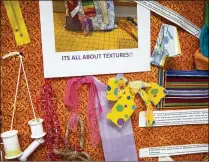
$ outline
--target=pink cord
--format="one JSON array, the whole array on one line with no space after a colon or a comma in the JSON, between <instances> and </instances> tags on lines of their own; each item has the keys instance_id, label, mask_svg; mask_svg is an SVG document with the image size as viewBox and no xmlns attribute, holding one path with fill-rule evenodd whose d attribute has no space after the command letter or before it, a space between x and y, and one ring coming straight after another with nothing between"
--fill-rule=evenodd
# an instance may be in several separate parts
<instances>
[{"instance_id":1,"label":"pink cord","mask_svg":"<svg viewBox=\"0 0 209 162\"><path fill-rule=\"evenodd\" d=\"M78 116L76 114L72 113L70 117L70 120L68 122L69 129L73 131L71 132L75 132L77 127L76 127L78 123Z\"/></svg>"},{"instance_id":2,"label":"pink cord","mask_svg":"<svg viewBox=\"0 0 209 162\"><path fill-rule=\"evenodd\" d=\"M85 77L79 77L68 80L67 85L66 96L65 94L64 102L66 106L70 106L75 114L78 114L78 93L77 93L79 86L81 86L83 84L87 84L90 86L89 95L89 99L87 107L88 123L89 130L91 135L91 141L94 146L96 146L100 141L100 135L99 131L97 118L95 101L96 97L97 97L99 112L99 116L102 112L102 108L100 102L97 88L95 84L93 76L89 76ZM68 123L72 126L73 119L71 123Z\"/></svg>"},{"instance_id":3,"label":"pink cord","mask_svg":"<svg viewBox=\"0 0 209 162\"><path fill-rule=\"evenodd\" d=\"M85 15L79 15L79 19L82 25L82 30L84 31L84 35L87 36L89 32L89 28L88 21L89 17Z\"/></svg>"}]
</instances>

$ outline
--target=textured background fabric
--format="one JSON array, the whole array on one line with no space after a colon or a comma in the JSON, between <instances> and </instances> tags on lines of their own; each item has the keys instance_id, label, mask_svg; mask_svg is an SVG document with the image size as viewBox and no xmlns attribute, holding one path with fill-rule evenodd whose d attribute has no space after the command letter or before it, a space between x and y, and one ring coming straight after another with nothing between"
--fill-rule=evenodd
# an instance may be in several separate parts
<instances>
[{"instance_id":1,"label":"textured background fabric","mask_svg":"<svg viewBox=\"0 0 209 162\"><path fill-rule=\"evenodd\" d=\"M24 54L24 63L29 81L30 88L34 102L38 91L44 82L43 73L42 49L41 40L40 20L39 11L39 5L38 1L21 1L20 4L22 11L29 33L31 39L31 43L20 48L17 47L15 41L4 6L1 0L1 41L2 55L7 52L16 51L21 49ZM169 145L203 143L208 143L208 125L178 126L147 128L138 128L138 116L140 111L145 110L146 107L139 95L136 99L137 108L132 117L132 121L137 151L141 148ZM3 93L2 100L3 104L2 111L2 132L10 129L9 128L12 114L12 107L14 96L19 63L18 57L3 61L2 73L3 81L2 85ZM20 144L23 150L32 142L31 135L27 122L33 117L28 96L26 87L23 79L21 79L17 105L17 110L14 122L14 128L19 131ZM169 59L164 69L186 70L190 70L194 69L194 54L199 46L199 40L182 29L178 27L178 29L181 45L182 55L178 57ZM204 1L161 1L159 2L184 16L198 26L202 27L204 20ZM57 108L56 114L58 114L62 135L64 135L65 126L69 116L69 110L65 107L63 102L66 86L66 82L68 78L62 78L58 79L51 79L56 98ZM145 82L157 82L158 69L156 67L152 67L150 72L124 74L129 81L137 80L141 80ZM153 13L152 12L151 23L151 51L154 48L160 27L162 23L174 24L161 17ZM87 123L86 107L88 99L88 86L82 86L79 90L79 112L86 125ZM101 142L95 149L90 143L89 131L86 129L86 138L87 136L85 150L92 156L93 160L104 160ZM204 160L206 154L196 154L192 155L173 156L173 160L190 161L199 161ZM46 160L45 153L45 147L41 145L29 158L29 160ZM79 131L78 131L70 136L70 141L77 144L79 140ZM113 75L103 75L101 76L97 76L102 82L107 83L108 78L115 76ZM138 160L156 160L158 158L144 158ZM44 116L43 115L40 111L40 116Z\"/></svg>"}]
</instances>

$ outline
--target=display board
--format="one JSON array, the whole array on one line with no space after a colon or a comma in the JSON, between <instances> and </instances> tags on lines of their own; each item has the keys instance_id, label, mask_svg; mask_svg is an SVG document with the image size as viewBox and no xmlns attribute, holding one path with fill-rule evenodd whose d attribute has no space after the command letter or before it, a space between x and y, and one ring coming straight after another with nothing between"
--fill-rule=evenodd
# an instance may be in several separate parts
<instances>
[{"instance_id":1,"label":"display board","mask_svg":"<svg viewBox=\"0 0 209 162\"><path fill-rule=\"evenodd\" d=\"M42 48L40 20L39 1L20 1L20 6L30 35L31 43L20 47L16 46L15 39L12 32L3 2L1 0L1 55L9 52L22 50L23 54L23 58L27 74L32 95L34 102L37 94L44 82ZM174 126L147 128L139 128L138 123L139 112L146 110L141 98L137 97L135 102L137 106L136 110L131 118L133 127L137 153L140 148L155 147L159 146L208 143L208 125ZM18 74L18 67L19 65L16 58L13 58L2 62L2 99L1 97L2 104L1 108L2 114L2 122L1 133L9 129L12 113L12 106L16 83L16 78ZM181 45L182 55L178 57L169 59L164 68L170 70L194 70L194 54L199 46L199 40L182 29L178 27L178 31ZM20 83L20 87L17 104L18 108L14 122L14 128L19 131L19 139L22 149L24 149L31 143L30 130L27 122L32 118L32 113L28 96L23 79ZM204 20L204 1L160 1L161 4L179 13L199 27L202 27ZM66 81L71 78L60 78L58 79L49 79L52 83L57 105L56 111L61 129L61 133L64 137L66 123L69 118L69 112L63 103L66 87ZM129 80L141 80L145 82L157 82L158 78L158 68L152 66L150 72L133 73L125 74L125 77ZM161 17L151 12L151 50L152 52L162 23L173 24ZM101 142L98 147L93 147L90 142L90 138L88 129L86 129L86 145L84 150L90 154L93 160L98 161L104 160L104 157ZM79 111L86 127L87 121L87 112L86 107L88 99L88 86L82 86L79 90ZM171 157L176 161L203 161L207 154L201 153L203 154L194 154L177 156ZM44 144L36 150L29 158L28 160L46 160ZM79 142L79 131L70 135L70 142L75 143ZM112 75L100 75L96 77L102 81L102 82L106 84L108 79L115 75L111 74ZM151 161L156 161L158 158L143 158L138 160ZM38 116L43 116L42 112L38 111Z\"/></svg>"}]
</instances>

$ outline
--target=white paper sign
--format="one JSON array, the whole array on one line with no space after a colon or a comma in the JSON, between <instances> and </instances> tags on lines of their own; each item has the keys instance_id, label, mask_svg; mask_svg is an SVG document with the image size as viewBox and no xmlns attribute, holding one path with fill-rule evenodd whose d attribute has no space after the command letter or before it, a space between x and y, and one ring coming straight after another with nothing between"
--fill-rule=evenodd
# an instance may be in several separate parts
<instances>
[{"instance_id":1,"label":"white paper sign","mask_svg":"<svg viewBox=\"0 0 209 162\"><path fill-rule=\"evenodd\" d=\"M43 63L44 65L44 78L66 77L71 76L97 75L101 74L122 73L137 72L146 71L150 71L150 11L142 6L137 6L137 10L138 34L138 48L123 49L93 50L86 51L82 51L82 47L80 51L60 52L56 52L56 47L55 34L56 30L54 24L55 17L53 17L53 5L52 1L39 1L40 9L41 32L42 38ZM63 29L65 22L62 22L59 28ZM93 34L85 37L90 39L94 38ZM69 41L67 47L72 45L72 41L70 44ZM101 34L106 31L100 31ZM62 19L66 19L62 15ZM110 40L105 42L104 43L108 42L109 44ZM93 33L97 33L94 30ZM89 42L87 39L87 45ZM60 37L65 37L61 35ZM63 5L64 8L64 2ZM128 15L128 13L125 14Z\"/></svg>"},{"instance_id":2,"label":"white paper sign","mask_svg":"<svg viewBox=\"0 0 209 162\"><path fill-rule=\"evenodd\" d=\"M158 111L153 111L155 120L155 122L153 126L161 126L178 125L197 124L208 124L208 109L192 109L188 110L176 110ZM139 127L146 127L146 124L145 111L141 112L140 111L139 120Z\"/></svg>"},{"instance_id":3,"label":"white paper sign","mask_svg":"<svg viewBox=\"0 0 209 162\"><path fill-rule=\"evenodd\" d=\"M161 157L160 158L159 156L158 161L167 161L165 162L171 161L175 161L173 159L168 156L163 157L165 156Z\"/></svg>"},{"instance_id":4,"label":"white paper sign","mask_svg":"<svg viewBox=\"0 0 209 162\"><path fill-rule=\"evenodd\" d=\"M154 1L144 1L140 0L138 1L134 1L141 6L142 6L150 10L167 19L176 24L191 34L198 38L199 38L201 29L185 18L179 14L170 9L167 8L162 5L158 2Z\"/></svg>"},{"instance_id":5,"label":"white paper sign","mask_svg":"<svg viewBox=\"0 0 209 162\"><path fill-rule=\"evenodd\" d=\"M168 146L160 147L144 148L139 150L139 156L140 158L145 157L154 157L167 156L178 155L191 154L200 153L204 153L208 152L208 144L189 144L187 145L180 145Z\"/></svg>"}]
</instances>

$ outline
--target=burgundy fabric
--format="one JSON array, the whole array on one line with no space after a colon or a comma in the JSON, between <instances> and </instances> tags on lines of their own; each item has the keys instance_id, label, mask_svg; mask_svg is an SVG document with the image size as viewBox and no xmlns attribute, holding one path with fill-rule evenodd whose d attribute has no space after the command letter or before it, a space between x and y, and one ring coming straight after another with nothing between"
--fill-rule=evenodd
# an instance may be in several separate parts
<instances>
[{"instance_id":1,"label":"burgundy fabric","mask_svg":"<svg viewBox=\"0 0 209 162\"><path fill-rule=\"evenodd\" d=\"M172 98L174 99L165 98L165 103L207 103L208 102L208 98L204 99L182 99Z\"/></svg>"},{"instance_id":2,"label":"burgundy fabric","mask_svg":"<svg viewBox=\"0 0 209 162\"><path fill-rule=\"evenodd\" d=\"M67 4L69 11L69 16L71 12L72 11L76 8L78 4L78 0L67 0ZM77 14L71 19L75 20L78 20L78 14Z\"/></svg>"},{"instance_id":3,"label":"burgundy fabric","mask_svg":"<svg viewBox=\"0 0 209 162\"><path fill-rule=\"evenodd\" d=\"M170 76L166 78L166 82L208 82L209 80L209 78L203 78L197 77L199 78L195 77L187 77L189 78L185 77L180 77L174 76Z\"/></svg>"}]
</instances>

